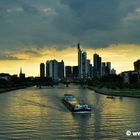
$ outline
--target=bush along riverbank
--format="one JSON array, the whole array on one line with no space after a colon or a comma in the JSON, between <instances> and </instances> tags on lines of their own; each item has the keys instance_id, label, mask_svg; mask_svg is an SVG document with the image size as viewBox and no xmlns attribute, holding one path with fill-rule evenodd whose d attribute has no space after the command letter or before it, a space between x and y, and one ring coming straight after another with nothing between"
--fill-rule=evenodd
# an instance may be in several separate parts
<instances>
[{"instance_id":1,"label":"bush along riverbank","mask_svg":"<svg viewBox=\"0 0 140 140\"><path fill-rule=\"evenodd\" d=\"M88 86L89 89L93 90L97 93L111 96L114 96L127 97L140 98L140 89L117 89L115 90L104 87L101 88L99 87Z\"/></svg>"},{"instance_id":2,"label":"bush along riverbank","mask_svg":"<svg viewBox=\"0 0 140 140\"><path fill-rule=\"evenodd\" d=\"M0 94L11 91L15 90L22 89L33 86L34 85L22 85L20 86L12 87L0 88Z\"/></svg>"},{"instance_id":3,"label":"bush along riverbank","mask_svg":"<svg viewBox=\"0 0 140 140\"><path fill-rule=\"evenodd\" d=\"M123 83L123 81L121 77L117 75L111 75L107 77L95 78L91 80L87 81L88 88L94 90L95 92L111 96L129 97L140 98L140 83L127 84Z\"/></svg>"}]
</instances>

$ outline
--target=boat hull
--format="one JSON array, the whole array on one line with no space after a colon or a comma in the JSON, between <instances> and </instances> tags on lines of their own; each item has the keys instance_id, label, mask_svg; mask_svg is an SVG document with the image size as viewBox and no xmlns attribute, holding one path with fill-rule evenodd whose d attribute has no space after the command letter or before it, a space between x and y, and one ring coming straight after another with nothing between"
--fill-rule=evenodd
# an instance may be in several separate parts
<instances>
[{"instance_id":1,"label":"boat hull","mask_svg":"<svg viewBox=\"0 0 140 140\"><path fill-rule=\"evenodd\" d=\"M69 110L76 113L88 113L92 110L90 109L86 109L82 108L77 110L75 110L75 106L71 104L67 101L64 99L62 99L62 101Z\"/></svg>"}]
</instances>

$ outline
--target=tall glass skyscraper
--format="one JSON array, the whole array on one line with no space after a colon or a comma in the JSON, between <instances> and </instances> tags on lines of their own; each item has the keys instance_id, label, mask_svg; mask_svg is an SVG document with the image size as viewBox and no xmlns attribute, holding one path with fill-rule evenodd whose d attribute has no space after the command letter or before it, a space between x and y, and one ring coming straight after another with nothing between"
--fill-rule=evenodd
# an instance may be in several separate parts
<instances>
[{"instance_id":1,"label":"tall glass skyscraper","mask_svg":"<svg viewBox=\"0 0 140 140\"><path fill-rule=\"evenodd\" d=\"M42 63L40 65L40 77L43 78L45 77L45 65L46 64Z\"/></svg>"},{"instance_id":2,"label":"tall glass skyscraper","mask_svg":"<svg viewBox=\"0 0 140 140\"><path fill-rule=\"evenodd\" d=\"M78 77L81 78L87 78L87 53L86 52L82 52L80 46L79 42L77 46L78 50Z\"/></svg>"},{"instance_id":3,"label":"tall glass skyscraper","mask_svg":"<svg viewBox=\"0 0 140 140\"><path fill-rule=\"evenodd\" d=\"M64 78L64 61L63 60L60 62L59 62L56 60L49 60L51 61L47 61L46 64L46 77L49 77L55 79L61 78L60 79Z\"/></svg>"},{"instance_id":4,"label":"tall glass skyscraper","mask_svg":"<svg viewBox=\"0 0 140 140\"><path fill-rule=\"evenodd\" d=\"M99 55L95 53L93 56L93 60L94 70L94 75L92 76L96 77L101 76L101 63L102 61L100 56Z\"/></svg>"},{"instance_id":5,"label":"tall glass skyscraper","mask_svg":"<svg viewBox=\"0 0 140 140\"><path fill-rule=\"evenodd\" d=\"M58 79L58 64L56 60L49 60L51 61L47 61L46 64L46 71L47 77L50 77L54 79Z\"/></svg>"}]
</instances>

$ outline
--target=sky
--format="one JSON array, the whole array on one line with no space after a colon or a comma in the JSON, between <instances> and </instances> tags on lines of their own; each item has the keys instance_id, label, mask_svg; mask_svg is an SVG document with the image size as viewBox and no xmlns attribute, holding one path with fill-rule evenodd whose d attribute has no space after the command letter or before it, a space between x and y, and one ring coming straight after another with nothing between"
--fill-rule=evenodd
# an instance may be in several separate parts
<instances>
[{"instance_id":1,"label":"sky","mask_svg":"<svg viewBox=\"0 0 140 140\"><path fill-rule=\"evenodd\" d=\"M140 58L140 0L0 0L0 72L6 72L12 74L18 74L21 66L25 73L29 76L39 76L39 64L48 60L53 59L57 59L59 62L62 58L65 62L65 65L77 65L77 43L80 42L82 49L87 52L88 57L93 64L93 54L96 52L101 56L103 61L109 61L112 63L112 67L116 69L118 74L119 73L126 70L133 70L133 62Z\"/></svg>"}]
</instances>

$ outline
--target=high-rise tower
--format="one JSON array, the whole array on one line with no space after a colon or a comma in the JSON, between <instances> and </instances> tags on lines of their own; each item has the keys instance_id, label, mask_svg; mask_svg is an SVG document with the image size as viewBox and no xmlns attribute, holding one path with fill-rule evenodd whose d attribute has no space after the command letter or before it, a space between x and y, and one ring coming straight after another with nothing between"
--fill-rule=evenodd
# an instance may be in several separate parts
<instances>
[{"instance_id":1,"label":"high-rise tower","mask_svg":"<svg viewBox=\"0 0 140 140\"><path fill-rule=\"evenodd\" d=\"M87 60L87 56L86 52L82 52L80 46L79 42L77 46L78 52L78 77L81 78L86 78L87 76L87 64L86 66Z\"/></svg>"},{"instance_id":2,"label":"high-rise tower","mask_svg":"<svg viewBox=\"0 0 140 140\"><path fill-rule=\"evenodd\" d=\"M40 65L40 77L43 78L45 77L45 65L46 64L42 63Z\"/></svg>"},{"instance_id":3,"label":"high-rise tower","mask_svg":"<svg viewBox=\"0 0 140 140\"><path fill-rule=\"evenodd\" d=\"M102 61L100 56L99 55L95 53L93 56L93 60L94 70L94 75L92 75L96 77L101 76L101 61Z\"/></svg>"}]
</instances>

